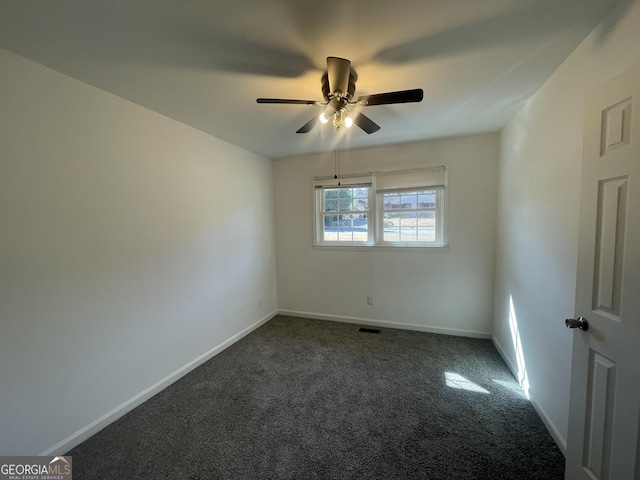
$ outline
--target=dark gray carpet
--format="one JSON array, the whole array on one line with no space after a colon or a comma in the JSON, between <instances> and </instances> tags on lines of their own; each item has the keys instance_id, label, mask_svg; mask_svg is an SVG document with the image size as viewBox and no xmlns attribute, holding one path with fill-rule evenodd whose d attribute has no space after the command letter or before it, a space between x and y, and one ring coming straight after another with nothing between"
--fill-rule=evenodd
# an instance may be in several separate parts
<instances>
[{"instance_id":1,"label":"dark gray carpet","mask_svg":"<svg viewBox=\"0 0 640 480\"><path fill-rule=\"evenodd\" d=\"M551 480L563 478L564 458L490 341L382 328L380 334L362 333L356 325L279 316L66 454L73 456L74 479L429 479Z\"/></svg>"}]
</instances>

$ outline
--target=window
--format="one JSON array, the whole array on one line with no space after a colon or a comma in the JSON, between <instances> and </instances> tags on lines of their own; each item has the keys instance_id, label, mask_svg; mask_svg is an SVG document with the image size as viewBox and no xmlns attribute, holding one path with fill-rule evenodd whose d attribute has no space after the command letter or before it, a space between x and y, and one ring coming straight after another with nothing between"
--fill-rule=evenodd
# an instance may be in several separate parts
<instances>
[{"instance_id":1,"label":"window","mask_svg":"<svg viewBox=\"0 0 640 480\"><path fill-rule=\"evenodd\" d=\"M333 178L314 178L316 190L316 245L390 246L419 247L445 245L445 224L444 211L446 176L446 166L425 169L396 171L341 177L339 186Z\"/></svg>"},{"instance_id":2,"label":"window","mask_svg":"<svg viewBox=\"0 0 640 480\"><path fill-rule=\"evenodd\" d=\"M380 236L382 243L401 244L440 244L440 233L438 215L440 210L438 207L441 202L442 191L434 189L428 190L415 190L380 194L380 202L382 206L382 231Z\"/></svg>"},{"instance_id":3,"label":"window","mask_svg":"<svg viewBox=\"0 0 640 480\"><path fill-rule=\"evenodd\" d=\"M339 187L334 179L316 179L316 209L317 213L316 232L316 243L328 245L337 244L365 245L371 243L370 215L369 215L372 193L371 176L363 176L341 178Z\"/></svg>"}]
</instances>

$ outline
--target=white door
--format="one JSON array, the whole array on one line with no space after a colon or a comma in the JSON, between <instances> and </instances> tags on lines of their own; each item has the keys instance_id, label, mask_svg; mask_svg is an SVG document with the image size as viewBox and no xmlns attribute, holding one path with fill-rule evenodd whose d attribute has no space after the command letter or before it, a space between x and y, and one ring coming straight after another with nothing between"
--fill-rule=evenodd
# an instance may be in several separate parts
<instances>
[{"instance_id":1,"label":"white door","mask_svg":"<svg viewBox=\"0 0 640 480\"><path fill-rule=\"evenodd\" d=\"M572 372L566 472L566 480L606 479L615 480L640 480L640 154L640 63L590 93L585 100L582 187L577 287L575 316L587 319L589 329L574 328Z\"/></svg>"}]
</instances>

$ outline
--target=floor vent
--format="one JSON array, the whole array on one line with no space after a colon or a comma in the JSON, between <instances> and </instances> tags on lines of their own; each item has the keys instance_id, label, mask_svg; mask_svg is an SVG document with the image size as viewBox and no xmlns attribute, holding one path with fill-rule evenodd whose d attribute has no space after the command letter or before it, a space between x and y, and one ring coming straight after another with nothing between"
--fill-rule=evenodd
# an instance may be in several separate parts
<instances>
[{"instance_id":1,"label":"floor vent","mask_svg":"<svg viewBox=\"0 0 640 480\"><path fill-rule=\"evenodd\" d=\"M368 333L372 333L379 334L381 330L377 329L361 327L359 330L361 332Z\"/></svg>"}]
</instances>

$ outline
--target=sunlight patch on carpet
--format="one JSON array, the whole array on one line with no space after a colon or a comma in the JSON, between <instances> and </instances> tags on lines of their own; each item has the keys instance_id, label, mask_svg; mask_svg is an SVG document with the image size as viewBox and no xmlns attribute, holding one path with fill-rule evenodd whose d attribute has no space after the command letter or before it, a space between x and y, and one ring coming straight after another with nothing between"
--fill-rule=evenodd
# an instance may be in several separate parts
<instances>
[{"instance_id":1,"label":"sunlight patch on carpet","mask_svg":"<svg viewBox=\"0 0 640 480\"><path fill-rule=\"evenodd\" d=\"M490 392L460 375L456 373L450 372L445 372L445 377L446 385L452 388L465 390L482 393L489 394Z\"/></svg>"},{"instance_id":2,"label":"sunlight patch on carpet","mask_svg":"<svg viewBox=\"0 0 640 480\"><path fill-rule=\"evenodd\" d=\"M515 393L520 395L525 398L526 398L526 396L523 391L521 387L517 384L513 382L505 381L496 379L492 379L492 381L510 390Z\"/></svg>"}]
</instances>

